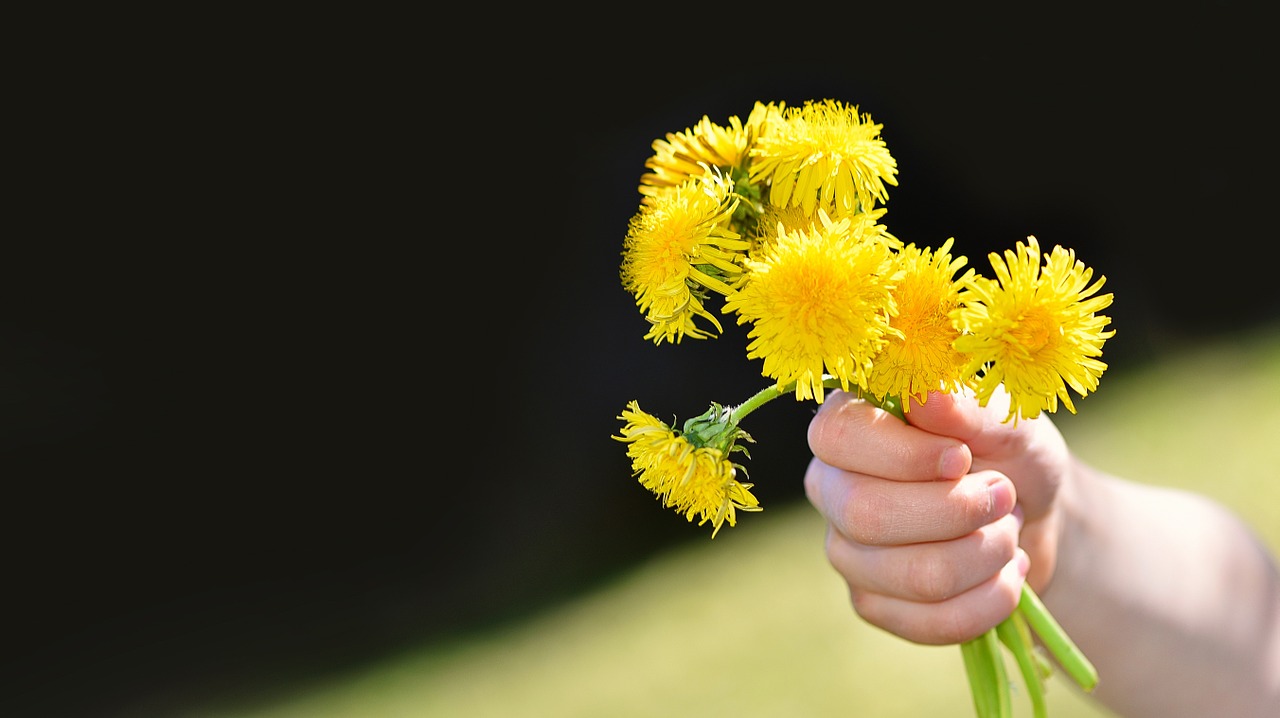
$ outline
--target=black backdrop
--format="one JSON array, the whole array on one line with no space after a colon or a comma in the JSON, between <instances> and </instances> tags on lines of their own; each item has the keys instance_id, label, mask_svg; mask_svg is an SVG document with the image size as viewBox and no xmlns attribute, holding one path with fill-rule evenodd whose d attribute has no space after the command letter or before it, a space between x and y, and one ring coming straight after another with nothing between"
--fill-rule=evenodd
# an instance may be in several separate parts
<instances>
[{"instance_id":1,"label":"black backdrop","mask_svg":"<svg viewBox=\"0 0 1280 718\"><path fill-rule=\"evenodd\" d=\"M656 415L689 418L713 401L736 403L763 384L738 327L719 340L653 347L617 273L625 225L638 206L637 182L654 139L698 122L747 116L754 102L833 98L858 105L878 122L901 171L884 221L902 240L935 246L950 236L975 267L1028 235L1074 248L1116 294L1107 358L1116 373L1192 344L1276 321L1275 144L1269 105L1276 58L1243 17L1156 33L1100 28L1084 34L1037 25L1017 35L883 25L881 46L780 60L769 41L744 41L745 55L597 36L478 46L503 58L488 72L412 43L345 45L305 40L298 55L235 68L192 58L180 73L131 62L69 72L56 95L76 112L30 111L31 128L50 134L22 192L33 223L11 242L0 285L0 449L6 480L5 544L10 611L3 696L15 715L147 715L205 699L233 699L337 672L393 651L519 617L613 576L649 554L710 533L661 508L631 480L615 417L631 398ZM765 507L800 500L808 406L761 411L747 428L761 440L749 465Z\"/></svg>"}]
</instances>

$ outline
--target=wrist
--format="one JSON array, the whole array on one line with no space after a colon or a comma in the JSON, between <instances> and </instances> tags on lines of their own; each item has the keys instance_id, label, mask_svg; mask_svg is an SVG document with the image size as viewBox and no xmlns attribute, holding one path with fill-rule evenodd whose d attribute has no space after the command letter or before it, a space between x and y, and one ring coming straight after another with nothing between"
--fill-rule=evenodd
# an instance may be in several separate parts
<instances>
[{"instance_id":1,"label":"wrist","mask_svg":"<svg viewBox=\"0 0 1280 718\"><path fill-rule=\"evenodd\" d=\"M1106 524L1102 518L1106 502L1099 496L1106 492L1105 479L1073 455L1068 462L1068 469L1058 489L1053 508L1046 522L1044 543L1051 544L1051 550L1044 551L1050 565L1042 572L1029 574L1029 583L1049 608L1056 611L1086 602L1088 587L1095 583L1094 576L1098 571L1102 539L1100 531Z\"/></svg>"}]
</instances>

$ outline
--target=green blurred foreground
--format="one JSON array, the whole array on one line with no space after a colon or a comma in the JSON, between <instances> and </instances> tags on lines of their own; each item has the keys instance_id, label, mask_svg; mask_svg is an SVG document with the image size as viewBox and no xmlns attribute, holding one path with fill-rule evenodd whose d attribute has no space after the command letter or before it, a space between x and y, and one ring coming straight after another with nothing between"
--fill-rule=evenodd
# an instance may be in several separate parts
<instances>
[{"instance_id":1,"label":"green blurred foreground","mask_svg":"<svg viewBox=\"0 0 1280 718\"><path fill-rule=\"evenodd\" d=\"M452 645L429 646L269 708L220 714L240 718L498 718L652 718L660 716L818 717L973 716L959 648L916 646L865 624L852 612L844 586L823 555L823 525L807 503L745 516L736 529L726 527L716 539L663 556L604 588L525 623ZM1194 489L1216 497L1243 515L1274 550L1280 553L1280 332L1275 331L1191 353L1138 374L1104 376L1104 390L1078 403L1079 416L1061 412L1054 418L1079 455L1107 471L1139 480ZM1081 697L1072 684L1055 675L1048 688L1050 718L1110 716ZM1014 715L1030 716L1030 706L1015 682Z\"/></svg>"}]
</instances>

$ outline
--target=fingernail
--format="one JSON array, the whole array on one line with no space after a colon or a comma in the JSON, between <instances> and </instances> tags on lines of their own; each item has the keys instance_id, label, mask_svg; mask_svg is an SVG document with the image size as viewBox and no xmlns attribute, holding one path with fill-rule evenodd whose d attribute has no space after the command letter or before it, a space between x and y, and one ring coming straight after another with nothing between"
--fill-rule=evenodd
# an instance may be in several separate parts
<instances>
[{"instance_id":1,"label":"fingernail","mask_svg":"<svg viewBox=\"0 0 1280 718\"><path fill-rule=\"evenodd\" d=\"M992 513L993 517L1002 517L1014 510L1016 499L1012 483L1003 477L996 477L988 487Z\"/></svg>"},{"instance_id":2,"label":"fingernail","mask_svg":"<svg viewBox=\"0 0 1280 718\"><path fill-rule=\"evenodd\" d=\"M962 444L944 449L939 461L939 478L946 479L959 479L967 473L970 461L969 456L969 451L966 445Z\"/></svg>"},{"instance_id":3,"label":"fingernail","mask_svg":"<svg viewBox=\"0 0 1280 718\"><path fill-rule=\"evenodd\" d=\"M1020 575L1025 578L1029 571L1030 565L1030 559L1027 553L1022 548L1017 548L1015 557L1016 565Z\"/></svg>"},{"instance_id":4,"label":"fingernail","mask_svg":"<svg viewBox=\"0 0 1280 718\"><path fill-rule=\"evenodd\" d=\"M1024 525L1024 515L1022 507L1020 504L1016 504L1011 512L1016 520L1019 533Z\"/></svg>"}]
</instances>

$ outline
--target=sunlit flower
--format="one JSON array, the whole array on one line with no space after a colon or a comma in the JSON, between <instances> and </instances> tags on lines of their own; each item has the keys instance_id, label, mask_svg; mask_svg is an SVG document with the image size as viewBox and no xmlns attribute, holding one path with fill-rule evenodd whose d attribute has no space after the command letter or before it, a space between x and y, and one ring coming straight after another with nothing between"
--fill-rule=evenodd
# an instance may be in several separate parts
<instances>
[{"instance_id":1,"label":"sunlit flower","mask_svg":"<svg viewBox=\"0 0 1280 718\"><path fill-rule=\"evenodd\" d=\"M806 230L814 223L814 216L805 214L802 208L796 206L780 207L771 205L766 208L761 218L759 229L752 236L757 240L752 252L757 252L765 244L775 239L784 232L778 231L766 231L775 229L780 225L787 232ZM903 242L887 230L887 226L878 222L886 213L884 207L867 212L851 215L844 218L849 222L850 234L864 241L879 241L895 251L903 248Z\"/></svg>"},{"instance_id":2,"label":"sunlit flower","mask_svg":"<svg viewBox=\"0 0 1280 718\"><path fill-rule=\"evenodd\" d=\"M957 279L955 275L968 262L965 257L952 258L949 253L954 239L949 239L936 250L909 245L898 253L899 267L904 271L893 292L897 311L890 321L890 326L899 331L901 336L890 336L886 345L874 359L868 389L876 398L898 397L904 410L909 410L911 397L924 404L929 391L955 392L966 384L964 370L967 357L956 350L952 343L960 336L950 318L950 313L958 307L963 278Z\"/></svg>"},{"instance_id":3,"label":"sunlit flower","mask_svg":"<svg viewBox=\"0 0 1280 718\"><path fill-rule=\"evenodd\" d=\"M652 144L653 154L644 165L650 170L642 176L639 188L643 204L653 204L657 197L683 184L689 180L706 174L709 167L716 167L722 170L745 169L749 150L771 120L777 118L785 105L767 104L757 102L745 124L736 115L729 118L728 128L714 123L705 115L692 129L666 134L665 139L657 139Z\"/></svg>"},{"instance_id":4,"label":"sunlit flower","mask_svg":"<svg viewBox=\"0 0 1280 718\"><path fill-rule=\"evenodd\" d=\"M976 386L977 397L983 406L1002 382L1011 398L1008 419L1037 417L1041 411L1056 411L1059 399L1073 414L1076 410L1067 391L1068 386L1082 397L1094 390L1107 365L1099 360L1104 342L1115 333L1104 329L1111 319L1096 313L1111 304L1112 294L1097 294L1106 280L1102 276L1090 285L1093 271L1077 260L1073 251L1056 245L1040 267L1041 252L1036 237L1028 237L1028 244L1018 243L1015 251L989 255L996 279L972 276L961 295L961 307L952 315L963 335L956 340L955 348L969 356L966 372L982 372Z\"/></svg>"},{"instance_id":5,"label":"sunlit flower","mask_svg":"<svg viewBox=\"0 0 1280 718\"><path fill-rule=\"evenodd\" d=\"M857 107L830 100L819 102L808 101L801 107L784 109L779 120L771 123L768 132L759 138L751 150L750 176L753 183L769 183L768 202L780 206L801 206L809 216L819 207L835 218L874 209L876 203L888 200L885 184L896 185L897 165L880 136L882 125L872 122L869 115L860 115Z\"/></svg>"},{"instance_id":6,"label":"sunlit flower","mask_svg":"<svg viewBox=\"0 0 1280 718\"><path fill-rule=\"evenodd\" d=\"M645 337L659 344L664 340L676 344L684 337L705 338L723 331L719 321L704 306L710 289L726 296L742 271L741 263L750 244L728 227L738 201L732 193L732 182L713 171L706 176L688 182L657 198L653 205L643 205L631 221L625 238L621 276L624 287L635 296L637 304L652 326ZM698 327L695 317L702 317L714 326L714 332Z\"/></svg>"},{"instance_id":7,"label":"sunlit flower","mask_svg":"<svg viewBox=\"0 0 1280 718\"><path fill-rule=\"evenodd\" d=\"M714 537L724 523L736 525L736 511L760 511L759 502L749 490L753 484L738 482L736 473L741 467L730 461L727 455L740 448L736 441L751 439L737 427L723 423L724 411L716 405L708 415L721 417L719 421L711 420L701 426L705 431L679 432L639 408L637 401L631 401L618 419L625 421L621 434L612 438L628 443L627 452L632 461L633 473L644 487L658 496L665 506L674 509L691 521L698 515L700 525L711 521Z\"/></svg>"},{"instance_id":8,"label":"sunlit flower","mask_svg":"<svg viewBox=\"0 0 1280 718\"><path fill-rule=\"evenodd\" d=\"M764 358L762 374L775 380L779 389L794 381L796 398L823 400L823 373L837 377L846 391L853 384L865 389L872 359L885 345L887 336L898 333L888 324L893 310L894 260L888 245L873 236L855 233L848 218L835 221L819 210L819 221L806 229L788 230L780 225L776 239L763 244L759 252L747 261L749 271L739 289L727 297L722 311L738 313L738 324L750 322L748 358Z\"/></svg>"}]
</instances>

